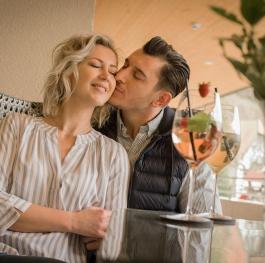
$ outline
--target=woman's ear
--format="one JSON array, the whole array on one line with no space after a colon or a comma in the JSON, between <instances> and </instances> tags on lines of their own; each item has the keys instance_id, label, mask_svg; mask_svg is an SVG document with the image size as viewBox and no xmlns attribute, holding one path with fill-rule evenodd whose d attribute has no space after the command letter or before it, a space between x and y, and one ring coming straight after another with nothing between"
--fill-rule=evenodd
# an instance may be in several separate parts
<instances>
[{"instance_id":1,"label":"woman's ear","mask_svg":"<svg viewBox=\"0 0 265 263\"><path fill-rule=\"evenodd\" d=\"M153 101L152 104L153 107L165 107L170 102L172 98L172 94L169 91L161 90L158 95L156 100Z\"/></svg>"}]
</instances>

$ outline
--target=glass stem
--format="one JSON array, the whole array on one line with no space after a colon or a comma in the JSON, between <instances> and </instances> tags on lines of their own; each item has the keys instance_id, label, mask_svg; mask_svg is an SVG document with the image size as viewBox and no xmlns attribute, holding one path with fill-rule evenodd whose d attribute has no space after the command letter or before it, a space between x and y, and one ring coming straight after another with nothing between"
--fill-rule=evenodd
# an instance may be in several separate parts
<instances>
[{"instance_id":1,"label":"glass stem","mask_svg":"<svg viewBox=\"0 0 265 263\"><path fill-rule=\"evenodd\" d=\"M215 214L215 205L216 197L217 181L217 176L215 172L212 172L212 174L214 178L214 187L213 192L212 201L210 209L210 214Z\"/></svg>"},{"instance_id":2,"label":"glass stem","mask_svg":"<svg viewBox=\"0 0 265 263\"><path fill-rule=\"evenodd\" d=\"M186 214L191 215L192 213L192 204L194 183L194 179L193 168L190 168L189 171L189 188L188 199L186 211L185 215Z\"/></svg>"},{"instance_id":3,"label":"glass stem","mask_svg":"<svg viewBox=\"0 0 265 263\"><path fill-rule=\"evenodd\" d=\"M188 257L187 259L188 253L188 247L190 242L190 238L191 230L187 228L188 229L184 229L184 244L182 258L183 262L182 260L183 263L188 263Z\"/></svg>"}]
</instances>

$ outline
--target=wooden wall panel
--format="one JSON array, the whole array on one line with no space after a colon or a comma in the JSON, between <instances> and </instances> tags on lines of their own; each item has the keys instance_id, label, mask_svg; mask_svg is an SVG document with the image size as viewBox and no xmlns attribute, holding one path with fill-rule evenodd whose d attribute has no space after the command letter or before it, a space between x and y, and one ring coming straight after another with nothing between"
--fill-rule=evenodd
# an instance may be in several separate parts
<instances>
[{"instance_id":1,"label":"wooden wall panel","mask_svg":"<svg viewBox=\"0 0 265 263\"><path fill-rule=\"evenodd\" d=\"M239 27L221 18L209 10L209 5L216 5L225 6L230 10L237 13L239 8L239 0L186 0L188 1L177 0L97 0L96 5L94 25L94 31L103 33L112 37L121 51L121 55L122 59L136 49L140 47L153 36L158 35L162 36L176 48L188 61L191 67L191 74L190 87L197 87L198 83L204 81L210 81L213 86L217 86L222 94L247 86L247 82L240 79L230 64L223 58L221 49L218 44L217 38L223 36L229 36L231 32L236 32ZM191 27L194 22L201 24L201 28L196 30ZM231 53L237 56L235 49L231 45L230 49Z\"/></svg>"}]
</instances>

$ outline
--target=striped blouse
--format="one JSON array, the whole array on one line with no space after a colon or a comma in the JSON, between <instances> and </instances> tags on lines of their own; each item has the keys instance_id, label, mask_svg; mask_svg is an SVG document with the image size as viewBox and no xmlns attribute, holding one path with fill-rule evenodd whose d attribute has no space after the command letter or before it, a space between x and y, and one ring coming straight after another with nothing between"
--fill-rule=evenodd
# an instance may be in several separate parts
<instances>
[{"instance_id":1,"label":"striped blouse","mask_svg":"<svg viewBox=\"0 0 265 263\"><path fill-rule=\"evenodd\" d=\"M44 122L43 119L15 113L0 121L0 251L10 254L31 255L51 257L73 263L78 262L86 262L86 251L85 246L82 242L82 237L76 234L55 232L51 233L25 233L9 231L8 228L16 222L19 217L18 210L24 212L28 209L31 203L53 208L70 211L80 210L92 206L96 206L113 210L127 206L127 192L129 176L129 164L127 154L121 145L94 130L86 134L77 136L75 144L65 158L63 164L61 162L57 138L58 130Z\"/></svg>"}]
</instances>

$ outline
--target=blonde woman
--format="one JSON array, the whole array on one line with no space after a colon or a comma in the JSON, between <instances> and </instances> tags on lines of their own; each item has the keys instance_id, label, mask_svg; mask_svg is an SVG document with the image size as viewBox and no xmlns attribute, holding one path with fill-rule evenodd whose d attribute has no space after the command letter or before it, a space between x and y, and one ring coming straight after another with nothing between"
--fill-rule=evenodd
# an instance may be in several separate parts
<instances>
[{"instance_id":1,"label":"blonde woman","mask_svg":"<svg viewBox=\"0 0 265 263\"><path fill-rule=\"evenodd\" d=\"M55 48L53 65L44 87L44 118L38 118L20 114L11 114L0 122L0 251L9 254L44 256L59 259L68 262L86 262L86 248L82 241L83 237L96 238L102 238L106 231L112 210L126 207L128 180L129 176L127 155L125 150L117 143L94 130L91 125L93 112L96 107L104 105L113 93L116 84L115 77L117 69L117 54L110 39L105 36L94 35L90 36L75 36L61 43Z\"/></svg>"}]
</instances>

